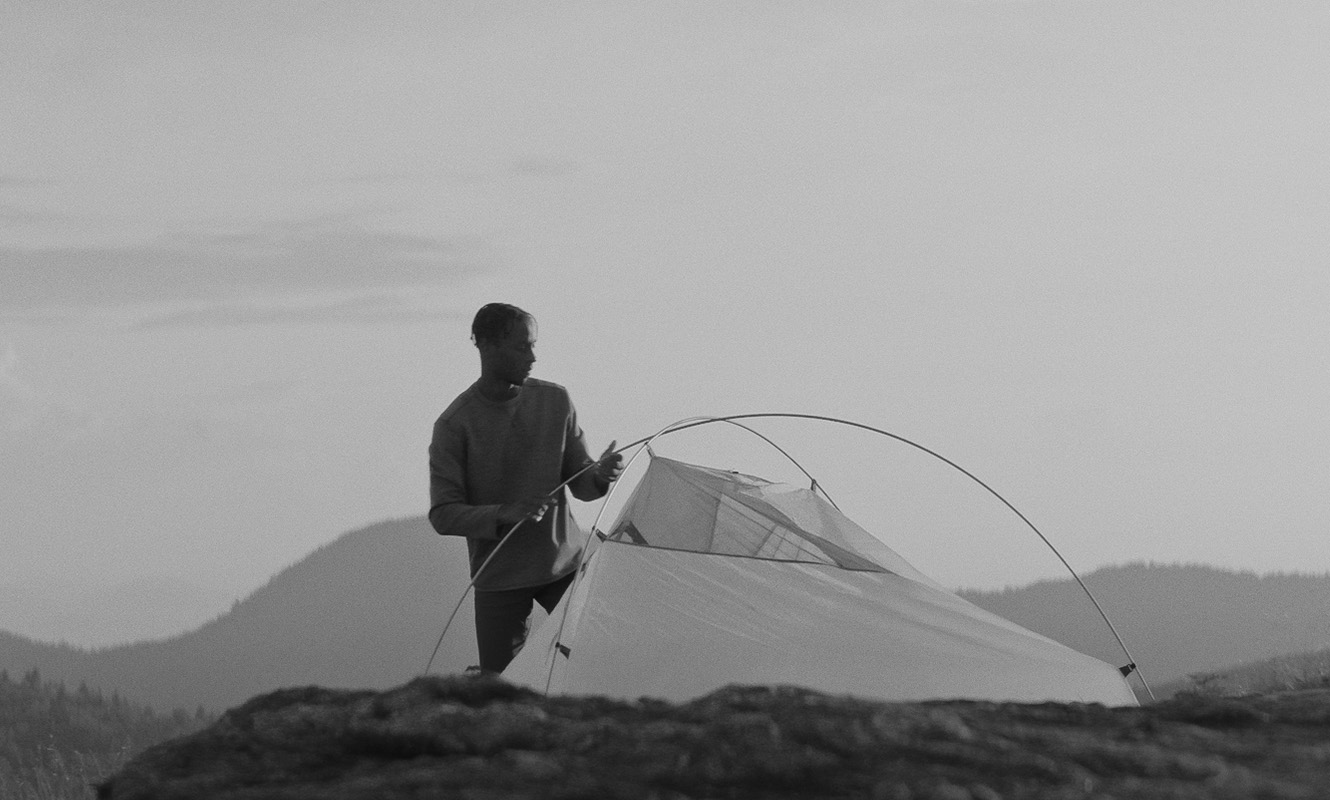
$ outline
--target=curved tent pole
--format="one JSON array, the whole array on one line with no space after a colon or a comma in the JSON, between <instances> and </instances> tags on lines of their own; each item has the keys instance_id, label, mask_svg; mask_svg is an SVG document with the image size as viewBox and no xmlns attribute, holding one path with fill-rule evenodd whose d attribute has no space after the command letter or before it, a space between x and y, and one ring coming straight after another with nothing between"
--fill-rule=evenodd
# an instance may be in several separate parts
<instances>
[{"instance_id":1,"label":"curved tent pole","mask_svg":"<svg viewBox=\"0 0 1330 800\"><path fill-rule=\"evenodd\" d=\"M990 493L1017 516L1054 554L1072 576L1091 602L1128 659L1128 666L1121 668L1125 676L1135 671L1152 700L1156 699L1151 688L1119 633L1098 601L1078 574L1046 536L1016 507L988 484L955 462L931 449L904 437L866 424L828 416L800 413L773 412L769 413L749 413L707 418L694 418L682 421L649 438L654 439L666 433L671 433L713 422L732 422L736 420L766 418L781 418L802 419L835 423L857 428L878 434L911 446L939 460L958 471ZM648 440L641 440L630 447Z\"/></svg>"},{"instance_id":2,"label":"curved tent pole","mask_svg":"<svg viewBox=\"0 0 1330 800\"><path fill-rule=\"evenodd\" d=\"M1075 570L1045 535L1014 505L989 485L959 464L929 448L900 435L865 424L830 416L788 412L768 412L739 414L714 417L698 417L686 418L666 426L650 436L642 438L616 449L612 454L618 454L641 445L647 445L664 435L715 422L724 422L734 424L762 438L784 455L810 479L815 489L821 490L821 486L792 456L767 437L748 426L740 424L736 420L781 418L823 421L861 429L890 438L915 448L943 462L985 489L1016 515L1054 554L1072 576L1091 602L1126 656L1129 664L1121 669L1125 678L1134 670L1152 700L1156 699L1151 688L1119 633L1098 601ZM444 626L425 669L427 674L434 658L466 595L475 586L474 576L462 594ZM510 529L477 571L477 576L482 572L499 549L523 522L519 522ZM573 480L598 463L592 462L548 492L551 497ZM601 517L618 482L607 492L592 528L593 533L598 528ZM640 450L625 464L625 470L640 454ZM834 501L822 490L823 495L835 506ZM552 677L552 667L546 686Z\"/></svg>"}]
</instances>

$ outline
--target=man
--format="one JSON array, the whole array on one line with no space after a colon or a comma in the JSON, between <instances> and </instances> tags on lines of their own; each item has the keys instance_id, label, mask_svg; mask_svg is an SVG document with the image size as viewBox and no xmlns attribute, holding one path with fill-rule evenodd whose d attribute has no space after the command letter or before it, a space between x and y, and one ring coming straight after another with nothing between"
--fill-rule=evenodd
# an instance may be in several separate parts
<instances>
[{"instance_id":1,"label":"man","mask_svg":"<svg viewBox=\"0 0 1330 800\"><path fill-rule=\"evenodd\" d=\"M439 534L464 536L467 540L474 588L475 622L481 670L500 673L525 643L529 615L535 601L551 612L574 578L583 543L574 532L564 490L554 491L566 479L574 497L587 502L604 496L622 470L622 456L613 452L613 441L598 462L590 457L569 396L563 386L529 377L535 358L536 324L530 314L512 305L493 303L480 308L472 323L472 338L480 355L481 377L451 403L435 423L430 451L431 524Z\"/></svg>"}]
</instances>

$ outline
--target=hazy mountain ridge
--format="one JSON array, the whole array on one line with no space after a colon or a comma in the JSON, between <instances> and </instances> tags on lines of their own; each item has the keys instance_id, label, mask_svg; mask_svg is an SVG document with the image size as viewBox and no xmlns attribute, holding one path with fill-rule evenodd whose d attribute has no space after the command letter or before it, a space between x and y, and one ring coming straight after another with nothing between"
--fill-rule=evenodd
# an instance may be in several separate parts
<instances>
[{"instance_id":1,"label":"hazy mountain ridge","mask_svg":"<svg viewBox=\"0 0 1330 800\"><path fill-rule=\"evenodd\" d=\"M347 533L284 570L229 611L192 632L165 639L91 650L40 643L0 631L0 667L17 673L36 667L47 677L73 684L81 682L161 707L202 705L216 711L281 686L312 684L349 688L388 688L421 673L448 614L468 584L464 540L436 535L423 517L384 522ZM456 672L475 662L469 600L464 605L434 664L433 672Z\"/></svg>"},{"instance_id":2,"label":"hazy mountain ridge","mask_svg":"<svg viewBox=\"0 0 1330 800\"><path fill-rule=\"evenodd\" d=\"M12 633L41 641L54 641L49 632L59 631L58 639L90 649L170 637L191 631L230 607L234 596L225 590L204 580L191 580L168 574L149 574L126 580L91 586L60 576L55 581L46 575L20 582L0 585L0 607L4 613L0 626Z\"/></svg>"},{"instance_id":3,"label":"hazy mountain ridge","mask_svg":"<svg viewBox=\"0 0 1330 800\"><path fill-rule=\"evenodd\" d=\"M198 706L217 711L279 687L315 684L333 688L387 689L421 674L447 617L468 585L464 540L436 535L423 517L388 521L349 532L281 572L227 612L191 632L166 639L92 650L38 642L0 631L0 667L18 675L35 668L50 679L94 687L161 708ZM1330 575L1258 575L1203 566L1137 563L1100 569L1083 578L1109 615L1152 686L1203 672L1278 655L1318 650L1330 643ZM1119 666L1127 660L1080 587L1070 578L992 592L962 591L965 598L1010 620ZM458 672L475 662L471 604L467 596L431 670L435 674Z\"/></svg>"},{"instance_id":4,"label":"hazy mountain ridge","mask_svg":"<svg viewBox=\"0 0 1330 800\"><path fill-rule=\"evenodd\" d=\"M1150 683L1159 684L1202 672L1285 654L1310 652L1330 645L1330 574L1267 574L1225 570L1197 564L1160 564L1140 562L1104 568L1082 577L1102 607ZM961 594L975 604L1089 654L1118 665L1127 663L1123 652L1081 588L1071 578L1061 581L1043 581L1024 587L991 592L966 591Z\"/></svg>"}]
</instances>

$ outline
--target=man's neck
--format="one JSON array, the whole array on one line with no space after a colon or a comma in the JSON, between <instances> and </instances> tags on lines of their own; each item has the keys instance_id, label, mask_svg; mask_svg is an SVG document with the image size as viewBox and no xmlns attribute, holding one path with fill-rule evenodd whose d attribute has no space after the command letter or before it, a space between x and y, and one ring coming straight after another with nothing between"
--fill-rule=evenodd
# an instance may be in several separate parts
<instances>
[{"instance_id":1,"label":"man's neck","mask_svg":"<svg viewBox=\"0 0 1330 800\"><path fill-rule=\"evenodd\" d=\"M518 384L512 384L507 381L483 375L476 385L483 397L491 401L500 402L514 399L518 396L522 387Z\"/></svg>"}]
</instances>

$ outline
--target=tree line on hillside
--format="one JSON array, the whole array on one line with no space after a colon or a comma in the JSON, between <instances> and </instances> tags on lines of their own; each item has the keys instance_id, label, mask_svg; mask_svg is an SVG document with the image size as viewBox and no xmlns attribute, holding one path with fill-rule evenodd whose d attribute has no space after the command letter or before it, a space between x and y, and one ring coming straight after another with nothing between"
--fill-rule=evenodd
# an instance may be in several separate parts
<instances>
[{"instance_id":1,"label":"tree line on hillside","mask_svg":"<svg viewBox=\"0 0 1330 800\"><path fill-rule=\"evenodd\" d=\"M61 792L51 788L77 784L86 793L85 787L151 744L198 730L214 720L201 706L192 714L180 708L169 714L156 713L150 706L131 703L114 692L108 697L84 684L70 692L62 682L43 681L40 672L34 668L15 681L8 672L0 669L0 797L59 796Z\"/></svg>"}]
</instances>

